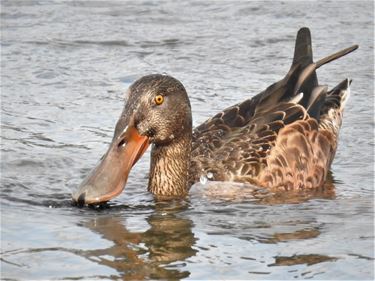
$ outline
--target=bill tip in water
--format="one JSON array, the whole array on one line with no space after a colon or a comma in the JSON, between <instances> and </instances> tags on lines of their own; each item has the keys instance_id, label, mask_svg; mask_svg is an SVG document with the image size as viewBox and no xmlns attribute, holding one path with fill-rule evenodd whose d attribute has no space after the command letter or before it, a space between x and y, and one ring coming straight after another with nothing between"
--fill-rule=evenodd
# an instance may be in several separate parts
<instances>
[{"instance_id":1,"label":"bill tip in water","mask_svg":"<svg viewBox=\"0 0 375 281\"><path fill-rule=\"evenodd\" d=\"M85 199L86 193L83 193L78 197L76 202L78 206L84 206L85 204Z\"/></svg>"},{"instance_id":2,"label":"bill tip in water","mask_svg":"<svg viewBox=\"0 0 375 281\"><path fill-rule=\"evenodd\" d=\"M79 195L78 198L74 195L76 194L72 194L72 205L79 207L85 207L83 206L87 205L85 201L85 199L86 193L83 193Z\"/></svg>"},{"instance_id":3,"label":"bill tip in water","mask_svg":"<svg viewBox=\"0 0 375 281\"><path fill-rule=\"evenodd\" d=\"M87 202L86 199L86 191L78 196L78 199L73 193L72 199L72 203L73 205L78 207L81 208L85 206L96 208L101 208L107 206L107 201L100 201L100 197L94 199L98 202Z\"/></svg>"}]
</instances>

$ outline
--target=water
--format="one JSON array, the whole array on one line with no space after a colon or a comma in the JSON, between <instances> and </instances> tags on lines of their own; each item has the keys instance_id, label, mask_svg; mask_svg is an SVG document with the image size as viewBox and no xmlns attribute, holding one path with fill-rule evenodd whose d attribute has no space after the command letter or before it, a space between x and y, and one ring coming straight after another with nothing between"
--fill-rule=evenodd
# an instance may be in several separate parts
<instances>
[{"instance_id":1,"label":"water","mask_svg":"<svg viewBox=\"0 0 375 281\"><path fill-rule=\"evenodd\" d=\"M238 2L228 1L176 3L169 1L158 2L40 1L1 1L1 124L1 278L7 279L219 279L374 279L374 259L373 188L374 184L373 51L373 2L354 1L308 2ZM195 126L226 107L255 94L282 77L288 70L292 59L295 35L299 27L307 25L311 28L316 59L356 43L361 47L356 52L319 70L320 81L331 87L347 77L353 78L352 95L347 105L338 151L332 169L335 186L333 191L261 200L246 198L219 198L194 192L184 201L156 202L146 190L149 159L147 154L133 169L124 193L110 204L109 208L94 209L73 207L70 203L70 194L106 150L123 105L123 92L136 78L149 73L168 73L182 81L191 98Z\"/></svg>"}]
</instances>

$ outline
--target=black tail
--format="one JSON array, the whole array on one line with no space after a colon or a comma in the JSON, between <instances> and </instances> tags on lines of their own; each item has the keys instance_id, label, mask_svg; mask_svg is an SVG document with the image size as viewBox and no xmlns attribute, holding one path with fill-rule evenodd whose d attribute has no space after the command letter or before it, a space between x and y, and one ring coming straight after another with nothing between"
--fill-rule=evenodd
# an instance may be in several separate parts
<instances>
[{"instance_id":1,"label":"black tail","mask_svg":"<svg viewBox=\"0 0 375 281\"><path fill-rule=\"evenodd\" d=\"M309 28L303 27L298 31L295 44L295 48L293 62L291 68L298 67L300 75L304 72L303 70L313 63L313 56L311 38L311 34ZM318 85L318 81L317 76L315 70L308 74L308 77L304 78L302 85L298 89L294 89L296 95L297 91L303 93L303 97L300 103L305 107L308 107L308 102L311 98L310 97L314 88Z\"/></svg>"},{"instance_id":2,"label":"black tail","mask_svg":"<svg viewBox=\"0 0 375 281\"><path fill-rule=\"evenodd\" d=\"M310 31L307 27L303 27L298 31L296 39L293 62L289 71L285 77L278 82L271 85L264 91L252 98L258 103L260 108L266 108L271 106L280 102L285 102L299 100L299 104L308 109L311 116L318 119L319 117L319 108L324 102L327 92L325 88L319 87L319 89L314 89L319 86L316 71L319 67L323 65L339 58L357 49L359 45L354 45L319 60L315 64L313 61L313 56Z\"/></svg>"},{"instance_id":3,"label":"black tail","mask_svg":"<svg viewBox=\"0 0 375 281\"><path fill-rule=\"evenodd\" d=\"M312 109L312 102L320 101L322 105L322 98L317 98L317 93L319 92L322 94L327 91L315 91L315 88L319 86L316 71L320 67L325 64L342 57L350 53L358 48L358 45L354 45L321 59L315 63L313 62L313 58L311 42L311 35L309 29L304 27L298 31L296 41L293 61L290 72L294 73L299 78L295 83L294 90L292 96L293 96L301 92L303 93L303 97L300 103L303 107ZM318 112L316 103L315 106L313 112Z\"/></svg>"},{"instance_id":4,"label":"black tail","mask_svg":"<svg viewBox=\"0 0 375 281\"><path fill-rule=\"evenodd\" d=\"M311 36L310 31L307 27L303 27L298 31L296 39L295 46L293 61L292 66L296 65L297 63L306 62L303 64L307 65L313 62L313 56L311 42Z\"/></svg>"}]
</instances>

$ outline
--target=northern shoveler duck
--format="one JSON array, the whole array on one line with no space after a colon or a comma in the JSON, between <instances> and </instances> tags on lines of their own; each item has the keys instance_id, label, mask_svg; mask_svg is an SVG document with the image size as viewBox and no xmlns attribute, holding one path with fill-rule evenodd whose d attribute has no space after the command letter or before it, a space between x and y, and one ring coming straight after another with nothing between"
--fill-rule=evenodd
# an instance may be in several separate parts
<instances>
[{"instance_id":1,"label":"northern shoveler duck","mask_svg":"<svg viewBox=\"0 0 375 281\"><path fill-rule=\"evenodd\" d=\"M102 159L73 194L73 200L81 204L93 204L107 201L121 193L126 183L130 170L146 150L152 143L151 162L148 190L157 196L181 197L187 195L191 185L198 181L201 175L210 175L210 179L217 181L247 182L253 185L279 191L319 188L323 185L336 151L344 106L349 96L351 80L346 79L329 91L326 86L318 84L316 69L357 49L357 44L315 62L313 60L310 32L308 28L301 28L297 35L292 66L286 76L257 95L240 103L230 107L193 129L190 102L184 86L175 78L165 75L156 74L143 77L133 83L128 90L126 104L116 126L113 139L108 150Z\"/></svg>"}]
</instances>

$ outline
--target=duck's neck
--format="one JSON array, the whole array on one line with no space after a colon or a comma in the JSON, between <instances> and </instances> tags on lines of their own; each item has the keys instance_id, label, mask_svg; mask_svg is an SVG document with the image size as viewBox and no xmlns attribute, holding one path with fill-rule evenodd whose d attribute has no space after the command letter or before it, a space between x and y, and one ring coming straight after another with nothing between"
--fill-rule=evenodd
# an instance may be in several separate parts
<instances>
[{"instance_id":1,"label":"duck's neck","mask_svg":"<svg viewBox=\"0 0 375 281\"><path fill-rule=\"evenodd\" d=\"M190 164L191 148L191 132L165 145L154 145L151 152L151 165L148 190L157 196L185 196L188 192L188 176Z\"/></svg>"}]
</instances>

